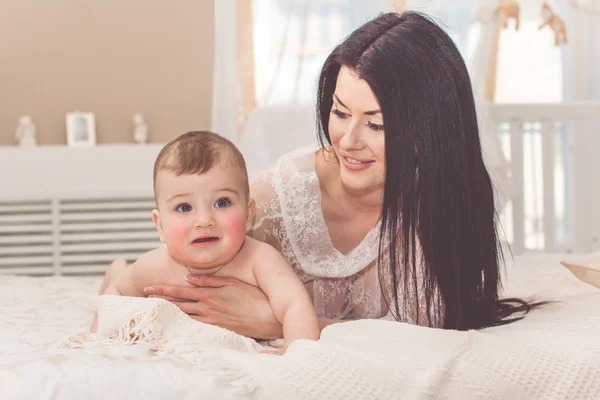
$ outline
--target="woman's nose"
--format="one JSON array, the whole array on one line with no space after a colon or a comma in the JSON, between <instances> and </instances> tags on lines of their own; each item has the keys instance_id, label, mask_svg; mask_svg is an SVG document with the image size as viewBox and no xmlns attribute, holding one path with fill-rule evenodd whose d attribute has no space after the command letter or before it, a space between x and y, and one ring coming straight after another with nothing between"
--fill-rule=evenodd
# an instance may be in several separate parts
<instances>
[{"instance_id":1,"label":"woman's nose","mask_svg":"<svg viewBox=\"0 0 600 400\"><path fill-rule=\"evenodd\" d=\"M353 121L347 125L342 138L340 140L340 146L347 149L355 149L360 146L361 139L361 135L360 122L355 122Z\"/></svg>"}]
</instances>

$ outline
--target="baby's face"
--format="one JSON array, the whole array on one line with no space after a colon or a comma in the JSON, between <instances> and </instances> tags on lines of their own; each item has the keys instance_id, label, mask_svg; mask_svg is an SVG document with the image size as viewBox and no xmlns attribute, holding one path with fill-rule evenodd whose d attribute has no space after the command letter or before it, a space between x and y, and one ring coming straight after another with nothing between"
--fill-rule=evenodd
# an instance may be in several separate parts
<instances>
[{"instance_id":1,"label":"baby's face","mask_svg":"<svg viewBox=\"0 0 600 400\"><path fill-rule=\"evenodd\" d=\"M170 171L160 171L156 179L158 211L153 212L154 221L160 234L161 241L165 243L171 257L190 268L208 269L225 264L235 257L243 243L250 224L251 212L249 202L244 191L243 178L235 167L215 166L205 173L198 175L177 175Z\"/></svg>"}]
</instances>

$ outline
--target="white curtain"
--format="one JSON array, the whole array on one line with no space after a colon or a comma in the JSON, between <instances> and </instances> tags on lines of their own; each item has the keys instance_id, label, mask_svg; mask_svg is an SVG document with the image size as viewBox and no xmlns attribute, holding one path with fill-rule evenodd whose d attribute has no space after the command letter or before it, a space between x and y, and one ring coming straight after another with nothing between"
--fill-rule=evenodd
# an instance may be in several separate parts
<instances>
[{"instance_id":1,"label":"white curtain","mask_svg":"<svg viewBox=\"0 0 600 400\"><path fill-rule=\"evenodd\" d=\"M214 2L215 24L215 43L212 114L212 130L232 140L237 138L237 95L236 40L236 0L219 0Z\"/></svg>"},{"instance_id":2,"label":"white curtain","mask_svg":"<svg viewBox=\"0 0 600 400\"><path fill-rule=\"evenodd\" d=\"M254 29L256 88L256 97L258 105L311 105L315 103L317 81L320 70L326 58L335 46L356 28L383 11L389 11L394 7L389 0L254 0Z\"/></svg>"},{"instance_id":3,"label":"white curtain","mask_svg":"<svg viewBox=\"0 0 600 400\"><path fill-rule=\"evenodd\" d=\"M565 20L567 27L567 36L569 43L564 52L564 74L563 79L565 100L600 100L600 0L569 0L568 6L563 6Z\"/></svg>"}]
</instances>

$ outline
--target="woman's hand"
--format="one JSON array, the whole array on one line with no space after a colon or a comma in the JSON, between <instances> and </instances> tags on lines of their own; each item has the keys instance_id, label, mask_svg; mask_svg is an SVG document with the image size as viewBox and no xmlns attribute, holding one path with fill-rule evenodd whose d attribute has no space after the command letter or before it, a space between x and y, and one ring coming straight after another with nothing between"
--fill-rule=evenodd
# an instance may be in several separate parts
<instances>
[{"instance_id":1,"label":"woman's hand","mask_svg":"<svg viewBox=\"0 0 600 400\"><path fill-rule=\"evenodd\" d=\"M208 275L193 275L187 275L187 281L197 287L188 287L173 285L155 285L145 288L144 292L152 297L163 298L172 302L191 317L202 322L222 327L242 335L258 339L277 339L283 336L282 326L274 315L266 295L258 288L234 278L219 277Z\"/></svg>"}]
</instances>

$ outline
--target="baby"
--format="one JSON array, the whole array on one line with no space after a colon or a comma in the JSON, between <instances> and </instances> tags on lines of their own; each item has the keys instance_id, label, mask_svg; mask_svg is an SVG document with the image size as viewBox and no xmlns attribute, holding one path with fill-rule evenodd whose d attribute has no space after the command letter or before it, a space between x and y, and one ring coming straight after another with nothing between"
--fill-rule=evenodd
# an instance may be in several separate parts
<instances>
[{"instance_id":1,"label":"baby","mask_svg":"<svg viewBox=\"0 0 600 400\"><path fill-rule=\"evenodd\" d=\"M283 324L284 348L275 352L283 355L289 344L298 339L318 340L320 335L319 321L310 298L301 281L281 254L269 245L245 235L252 224L255 204L249 197L249 187L245 162L239 150L228 140L214 133L205 131L193 131L182 135L166 145L159 154L154 164L154 194L157 207L151 214L161 241L164 245L145 254L119 274L108 271L99 294L145 297L144 288L156 284L190 285L184 278L189 274L213 274L217 276L233 277L259 288L266 294L276 317ZM97 331L97 314L92 324L92 332Z\"/></svg>"}]
</instances>

